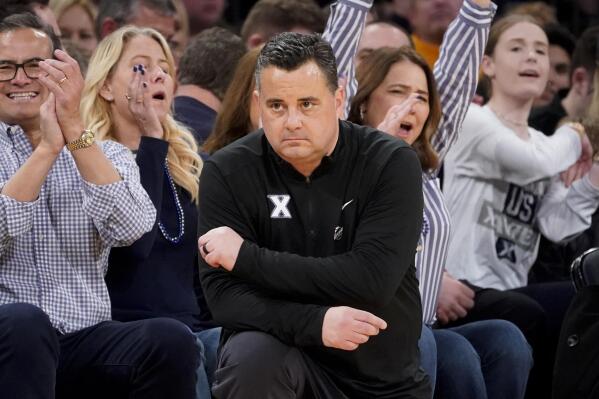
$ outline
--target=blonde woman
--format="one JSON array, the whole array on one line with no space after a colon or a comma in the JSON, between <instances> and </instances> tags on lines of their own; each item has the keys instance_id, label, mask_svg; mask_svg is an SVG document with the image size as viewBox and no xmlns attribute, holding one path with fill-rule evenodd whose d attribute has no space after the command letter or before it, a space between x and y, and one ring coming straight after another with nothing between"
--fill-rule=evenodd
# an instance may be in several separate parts
<instances>
[{"instance_id":1,"label":"blonde woman","mask_svg":"<svg viewBox=\"0 0 599 399\"><path fill-rule=\"evenodd\" d=\"M97 10L94 4L91 0L50 0L49 5L56 17L58 25L61 31L61 38L70 41L88 57L91 55L97 45L98 40L94 30L94 22L97 14Z\"/></svg>"},{"instance_id":2,"label":"blonde woman","mask_svg":"<svg viewBox=\"0 0 599 399\"><path fill-rule=\"evenodd\" d=\"M175 68L172 54L163 36L153 29L127 26L114 32L102 40L91 59L82 98L81 109L86 125L95 131L101 139L111 139L127 146L136 156L136 161L140 169L141 181L157 209L157 220L153 230L129 247L116 249L111 252L106 280L111 295L113 318L117 320L135 320L158 317L172 317L186 324L200 339L206 349L203 353L206 361L201 363L198 375L198 397L211 397L204 364L209 364L212 370L220 329L207 329L200 316L201 312L194 289L196 262L196 232L197 214L196 201L198 193L199 175L202 164L193 135L173 119L171 112L175 81Z\"/></svg>"}]
</instances>

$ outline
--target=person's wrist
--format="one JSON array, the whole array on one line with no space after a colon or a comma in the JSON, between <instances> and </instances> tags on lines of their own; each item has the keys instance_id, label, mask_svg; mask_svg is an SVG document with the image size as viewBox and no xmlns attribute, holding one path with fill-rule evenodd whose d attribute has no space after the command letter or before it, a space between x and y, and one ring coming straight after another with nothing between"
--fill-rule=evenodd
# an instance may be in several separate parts
<instances>
[{"instance_id":1,"label":"person's wrist","mask_svg":"<svg viewBox=\"0 0 599 399\"><path fill-rule=\"evenodd\" d=\"M60 145L54 145L42 140L38 145L36 149L36 152L41 155L45 157L52 158L56 158L60 153L64 147L64 145L58 146Z\"/></svg>"},{"instance_id":2,"label":"person's wrist","mask_svg":"<svg viewBox=\"0 0 599 399\"><path fill-rule=\"evenodd\" d=\"M80 138L82 133L85 129L83 125L80 120L76 120L66 124L63 129L63 134L66 142L68 143L76 140Z\"/></svg>"}]
</instances>

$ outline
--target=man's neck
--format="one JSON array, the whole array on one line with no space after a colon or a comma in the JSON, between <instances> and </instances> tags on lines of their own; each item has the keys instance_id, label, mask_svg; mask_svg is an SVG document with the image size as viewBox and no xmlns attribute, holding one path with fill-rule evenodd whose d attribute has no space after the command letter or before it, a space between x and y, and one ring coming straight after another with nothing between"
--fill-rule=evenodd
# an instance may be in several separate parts
<instances>
[{"instance_id":1,"label":"man's neck","mask_svg":"<svg viewBox=\"0 0 599 399\"><path fill-rule=\"evenodd\" d=\"M219 111L221 105L221 101L211 92L196 85L188 84L184 85L180 85L177 90L175 96L186 96L191 97L201 102L212 109L217 112Z\"/></svg>"},{"instance_id":2,"label":"man's neck","mask_svg":"<svg viewBox=\"0 0 599 399\"><path fill-rule=\"evenodd\" d=\"M37 147L41 140L41 135L40 122L36 119L35 121L27 122L22 122L18 123L27 138L31 144L33 149Z\"/></svg>"},{"instance_id":3,"label":"man's neck","mask_svg":"<svg viewBox=\"0 0 599 399\"><path fill-rule=\"evenodd\" d=\"M580 100L578 95L574 89L570 89L567 94L565 98L561 100L561 104L569 118L578 118L583 116L586 112L586 108L584 102Z\"/></svg>"}]
</instances>

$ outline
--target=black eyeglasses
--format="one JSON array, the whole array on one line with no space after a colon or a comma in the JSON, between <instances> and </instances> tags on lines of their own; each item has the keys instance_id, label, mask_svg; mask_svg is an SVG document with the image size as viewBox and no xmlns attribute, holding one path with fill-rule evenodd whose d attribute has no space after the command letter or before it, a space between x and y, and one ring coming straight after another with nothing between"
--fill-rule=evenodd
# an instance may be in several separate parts
<instances>
[{"instance_id":1,"label":"black eyeglasses","mask_svg":"<svg viewBox=\"0 0 599 399\"><path fill-rule=\"evenodd\" d=\"M44 59L40 58L35 58L26 61L20 64L9 61L0 61L0 82L3 82L13 80L16 76L18 69L22 68L26 76L31 79L37 79L41 74L41 69L38 63Z\"/></svg>"}]
</instances>

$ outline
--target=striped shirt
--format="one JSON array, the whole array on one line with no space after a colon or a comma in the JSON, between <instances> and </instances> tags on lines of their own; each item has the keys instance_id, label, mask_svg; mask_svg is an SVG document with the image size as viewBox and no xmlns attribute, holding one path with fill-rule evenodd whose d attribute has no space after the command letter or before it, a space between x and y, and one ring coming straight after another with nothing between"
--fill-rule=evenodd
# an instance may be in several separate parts
<instances>
[{"instance_id":1,"label":"striped shirt","mask_svg":"<svg viewBox=\"0 0 599 399\"><path fill-rule=\"evenodd\" d=\"M53 326L62 333L70 333L111 318L110 300L104 280L110 247L130 244L153 227L155 216L155 209L139 181L139 171L129 150L115 142L104 142L99 144L122 178L119 182L98 186L82 180L70 151L63 149L46 177L38 198L32 202L20 202L0 193L0 305L12 303L29 303L39 307L48 315ZM21 128L0 123L0 190L32 154L32 146Z\"/></svg>"},{"instance_id":2,"label":"striped shirt","mask_svg":"<svg viewBox=\"0 0 599 399\"><path fill-rule=\"evenodd\" d=\"M497 8L494 3L488 8L482 8L469 0L465 0L461 8L458 17L451 23L444 37L439 59L435 65L434 73L443 113L438 130L431 140L433 147L438 154L441 162L456 138L476 88L479 68L492 20ZM424 324L434 324L436 317L436 305L449 244L450 230L450 218L440 187L437 169L423 174L424 216L423 229L415 261L421 292ZM347 99L348 105L356 91L357 83L354 74L353 60L371 1L342 0L331 7L332 14L323 37L330 41L337 59L340 76L346 72L349 79L347 85ZM347 38L353 34L354 38Z\"/></svg>"}]
</instances>

